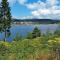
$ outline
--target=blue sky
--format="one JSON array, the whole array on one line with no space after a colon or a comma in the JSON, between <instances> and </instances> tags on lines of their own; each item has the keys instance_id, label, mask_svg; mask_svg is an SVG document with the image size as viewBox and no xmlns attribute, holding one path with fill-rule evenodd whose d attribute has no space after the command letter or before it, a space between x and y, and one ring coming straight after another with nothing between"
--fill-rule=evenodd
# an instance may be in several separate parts
<instances>
[{"instance_id":1,"label":"blue sky","mask_svg":"<svg viewBox=\"0 0 60 60\"><path fill-rule=\"evenodd\" d=\"M31 18L29 19L33 18L46 19L44 18L56 19L60 19L60 0L8 0L8 1L10 4L12 17L14 18L23 19L28 19ZM1 3L1 0L0 1Z\"/></svg>"}]
</instances>

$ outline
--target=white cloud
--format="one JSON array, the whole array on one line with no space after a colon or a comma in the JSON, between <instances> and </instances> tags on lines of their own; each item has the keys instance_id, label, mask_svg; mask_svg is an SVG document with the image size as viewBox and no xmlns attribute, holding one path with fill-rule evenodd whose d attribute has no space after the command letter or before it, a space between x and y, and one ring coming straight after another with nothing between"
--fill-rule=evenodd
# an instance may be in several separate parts
<instances>
[{"instance_id":1,"label":"white cloud","mask_svg":"<svg viewBox=\"0 0 60 60\"><path fill-rule=\"evenodd\" d=\"M47 4L52 6L58 4L58 0L47 0L46 3Z\"/></svg>"},{"instance_id":2,"label":"white cloud","mask_svg":"<svg viewBox=\"0 0 60 60\"><path fill-rule=\"evenodd\" d=\"M60 19L60 10L50 10L46 9L48 10L44 10L32 11L32 15L33 17L42 18L49 18L53 19L57 18L55 19Z\"/></svg>"},{"instance_id":3,"label":"white cloud","mask_svg":"<svg viewBox=\"0 0 60 60\"><path fill-rule=\"evenodd\" d=\"M46 9L44 10L37 10L39 11L35 10L37 11L32 11L32 13L34 16L43 15L57 15L58 14L59 15L60 14L60 10L52 10Z\"/></svg>"},{"instance_id":4,"label":"white cloud","mask_svg":"<svg viewBox=\"0 0 60 60\"><path fill-rule=\"evenodd\" d=\"M52 10L52 14L55 15L59 15L60 14L60 10Z\"/></svg>"},{"instance_id":5,"label":"white cloud","mask_svg":"<svg viewBox=\"0 0 60 60\"><path fill-rule=\"evenodd\" d=\"M23 5L28 1L26 0L18 0L19 3Z\"/></svg>"},{"instance_id":6,"label":"white cloud","mask_svg":"<svg viewBox=\"0 0 60 60\"><path fill-rule=\"evenodd\" d=\"M33 3L27 4L26 3L27 8L32 9L30 10L37 9L43 9L48 8L52 8L53 6L57 8L57 5L59 1L57 0L46 0L46 2L43 2L39 0L38 1Z\"/></svg>"},{"instance_id":7,"label":"white cloud","mask_svg":"<svg viewBox=\"0 0 60 60\"><path fill-rule=\"evenodd\" d=\"M60 6L54 5L56 6L52 6L51 9L54 10L60 10Z\"/></svg>"},{"instance_id":8,"label":"white cloud","mask_svg":"<svg viewBox=\"0 0 60 60\"><path fill-rule=\"evenodd\" d=\"M26 4L27 8L31 9L29 10L40 9L45 9L46 8L46 4L43 2L38 1L37 3Z\"/></svg>"},{"instance_id":9,"label":"white cloud","mask_svg":"<svg viewBox=\"0 0 60 60\"><path fill-rule=\"evenodd\" d=\"M28 9L29 8L31 11L31 13L33 17L42 18L58 18L59 17L60 19L60 6L57 5L59 1L57 0L46 0L46 2L43 2L39 0L38 2L29 4L26 5Z\"/></svg>"},{"instance_id":10,"label":"white cloud","mask_svg":"<svg viewBox=\"0 0 60 60\"><path fill-rule=\"evenodd\" d=\"M51 11L47 9L41 10L41 9L36 11L32 11L32 14L35 16L43 15L47 15L48 13L48 15L51 14Z\"/></svg>"}]
</instances>

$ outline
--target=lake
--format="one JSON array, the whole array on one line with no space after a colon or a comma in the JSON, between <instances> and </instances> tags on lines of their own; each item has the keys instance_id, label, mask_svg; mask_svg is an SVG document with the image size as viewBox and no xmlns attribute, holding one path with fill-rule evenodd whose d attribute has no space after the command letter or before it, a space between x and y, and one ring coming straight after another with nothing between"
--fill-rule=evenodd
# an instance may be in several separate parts
<instances>
[{"instance_id":1,"label":"lake","mask_svg":"<svg viewBox=\"0 0 60 60\"><path fill-rule=\"evenodd\" d=\"M52 31L50 32L54 32L58 27L58 25L56 24L43 24L39 25L12 25L11 30L10 28L11 32L11 36L8 38L6 39L10 41L11 41L15 38L16 34L19 34L21 36L26 37L28 33L33 31L33 29L37 26L39 30L40 28L41 32L42 33L46 33L46 32L48 29ZM0 39L1 41L4 37L4 33L0 33Z\"/></svg>"}]
</instances>

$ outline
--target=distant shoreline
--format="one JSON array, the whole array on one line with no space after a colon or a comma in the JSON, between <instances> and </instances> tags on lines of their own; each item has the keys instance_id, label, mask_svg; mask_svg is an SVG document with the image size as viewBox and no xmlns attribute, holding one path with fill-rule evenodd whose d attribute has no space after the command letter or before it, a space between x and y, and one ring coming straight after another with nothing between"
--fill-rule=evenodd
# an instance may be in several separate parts
<instances>
[{"instance_id":1,"label":"distant shoreline","mask_svg":"<svg viewBox=\"0 0 60 60\"><path fill-rule=\"evenodd\" d=\"M12 25L26 25L27 26L27 25L52 25L52 24L12 24ZM54 25L54 24L53 25Z\"/></svg>"},{"instance_id":2,"label":"distant shoreline","mask_svg":"<svg viewBox=\"0 0 60 60\"><path fill-rule=\"evenodd\" d=\"M18 19L13 19L13 23L16 24L21 25L25 25L38 24L59 24L60 22L60 20L56 20L48 19L22 19L24 20Z\"/></svg>"}]
</instances>

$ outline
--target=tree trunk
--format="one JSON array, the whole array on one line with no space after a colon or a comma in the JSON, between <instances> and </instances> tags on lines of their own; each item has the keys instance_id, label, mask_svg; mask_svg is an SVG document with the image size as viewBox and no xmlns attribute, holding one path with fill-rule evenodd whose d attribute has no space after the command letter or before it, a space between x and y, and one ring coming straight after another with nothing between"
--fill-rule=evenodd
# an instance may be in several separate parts
<instances>
[{"instance_id":1,"label":"tree trunk","mask_svg":"<svg viewBox=\"0 0 60 60\"><path fill-rule=\"evenodd\" d=\"M5 33L4 42L6 42L7 32L6 34L6 30L5 28Z\"/></svg>"}]
</instances>

